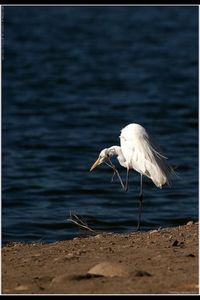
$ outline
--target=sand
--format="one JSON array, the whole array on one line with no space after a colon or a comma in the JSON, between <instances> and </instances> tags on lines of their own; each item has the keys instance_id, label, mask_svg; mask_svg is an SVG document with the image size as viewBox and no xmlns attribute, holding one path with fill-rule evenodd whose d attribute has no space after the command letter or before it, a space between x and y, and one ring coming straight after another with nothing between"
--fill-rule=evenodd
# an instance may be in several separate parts
<instances>
[{"instance_id":1,"label":"sand","mask_svg":"<svg viewBox=\"0 0 200 300\"><path fill-rule=\"evenodd\" d=\"M12 243L8 244L2 248L2 294L9 294L119 294L199 294L199 278L198 251L199 247L198 232L198 222L189 221L186 225L175 227L166 228L144 232L135 232L127 234L104 233L92 236L78 237L71 240L66 240L48 244L36 243Z\"/></svg>"}]
</instances>

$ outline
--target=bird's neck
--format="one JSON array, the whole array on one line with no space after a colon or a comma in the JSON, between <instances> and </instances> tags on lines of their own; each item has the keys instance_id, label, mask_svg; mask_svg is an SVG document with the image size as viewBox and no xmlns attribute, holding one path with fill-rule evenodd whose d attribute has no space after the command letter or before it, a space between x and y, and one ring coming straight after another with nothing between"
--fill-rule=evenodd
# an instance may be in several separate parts
<instances>
[{"instance_id":1,"label":"bird's neck","mask_svg":"<svg viewBox=\"0 0 200 300\"><path fill-rule=\"evenodd\" d=\"M109 156L120 156L122 154L121 147L119 146L112 146L109 148L108 149Z\"/></svg>"},{"instance_id":2,"label":"bird's neck","mask_svg":"<svg viewBox=\"0 0 200 300\"><path fill-rule=\"evenodd\" d=\"M124 156L123 154L120 146L113 146L108 149L109 153L109 156L117 156L117 158L121 166L122 165L123 167L127 167L126 165L126 161Z\"/></svg>"}]
</instances>

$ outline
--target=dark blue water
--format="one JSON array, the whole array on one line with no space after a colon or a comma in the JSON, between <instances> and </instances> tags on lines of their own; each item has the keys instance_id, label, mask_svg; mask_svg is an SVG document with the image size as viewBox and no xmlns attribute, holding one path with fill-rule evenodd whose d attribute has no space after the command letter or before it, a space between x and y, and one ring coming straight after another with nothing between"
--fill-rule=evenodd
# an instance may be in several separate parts
<instances>
[{"instance_id":1,"label":"dark blue water","mask_svg":"<svg viewBox=\"0 0 200 300\"><path fill-rule=\"evenodd\" d=\"M111 182L112 172L104 165L99 166L93 173L88 171L97 157L100 150L109 146L119 144L119 134L121 129L129 123L139 123L144 126L162 148L170 163L176 167L179 177L174 179L172 186L159 189L146 177L144 184L144 201L142 230L183 224L189 220L198 218L198 66L198 7L147 7L108 7L71 7L67 6L31 7L4 7L3 44L2 151L2 220L3 242L14 241L37 241L50 242L71 238L80 233L75 225L68 221L70 210L83 217L94 230L120 232L130 232L136 228L138 215L139 174L133 171L130 175L130 188L128 193L123 192L118 181ZM118 167L124 179L126 173L125 169Z\"/></svg>"}]
</instances>

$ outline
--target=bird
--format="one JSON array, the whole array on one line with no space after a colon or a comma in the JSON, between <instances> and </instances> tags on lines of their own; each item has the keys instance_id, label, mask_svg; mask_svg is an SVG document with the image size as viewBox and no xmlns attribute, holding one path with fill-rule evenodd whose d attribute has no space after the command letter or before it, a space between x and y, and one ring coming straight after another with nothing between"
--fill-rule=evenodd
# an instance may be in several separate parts
<instances>
[{"instance_id":1,"label":"bird","mask_svg":"<svg viewBox=\"0 0 200 300\"><path fill-rule=\"evenodd\" d=\"M100 153L97 159L91 167L90 171L94 170L96 167L104 162L114 171L113 177L117 175L124 191L128 192L129 171L134 170L140 174L140 182L139 205L139 210L137 230L139 231L141 227L141 216L143 200L143 176L150 178L155 185L157 187L161 189L163 185L171 185L171 178L174 171L173 169L167 161L168 157L164 156L159 146L155 144L151 136L147 132L145 128L141 125L136 123L131 123L126 126L121 130L119 138L120 138L120 146L116 145L103 149ZM122 167L126 168L126 180L124 184L118 171L116 167L110 159L115 156Z\"/></svg>"}]
</instances>

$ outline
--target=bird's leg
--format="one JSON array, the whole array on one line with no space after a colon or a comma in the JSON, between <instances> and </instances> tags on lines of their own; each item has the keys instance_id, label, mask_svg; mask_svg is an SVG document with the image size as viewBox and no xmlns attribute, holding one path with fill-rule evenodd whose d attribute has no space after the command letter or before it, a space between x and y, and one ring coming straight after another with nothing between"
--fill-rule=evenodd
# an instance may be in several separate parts
<instances>
[{"instance_id":1,"label":"bird's leg","mask_svg":"<svg viewBox=\"0 0 200 300\"><path fill-rule=\"evenodd\" d=\"M114 171L111 179L111 184L114 180L114 178L116 174L116 171Z\"/></svg>"},{"instance_id":2,"label":"bird's leg","mask_svg":"<svg viewBox=\"0 0 200 300\"><path fill-rule=\"evenodd\" d=\"M142 179L142 175L141 173L140 183L140 187L139 202L139 215L138 222L137 231L141 230L140 229L141 219L142 208L143 196L143 184Z\"/></svg>"},{"instance_id":3,"label":"bird's leg","mask_svg":"<svg viewBox=\"0 0 200 300\"><path fill-rule=\"evenodd\" d=\"M106 164L107 165L113 169L114 173L112 177L111 182L113 181L115 174L117 175L123 189L124 190L126 191L126 189L119 173L115 166L112 162L108 156L108 159L109 163L105 162Z\"/></svg>"},{"instance_id":4,"label":"bird's leg","mask_svg":"<svg viewBox=\"0 0 200 300\"><path fill-rule=\"evenodd\" d=\"M111 179L111 183L112 181L113 183L114 177L116 174L116 170L117 170L113 164L112 165L108 163L105 161L104 162L105 164L111 168L114 172Z\"/></svg>"},{"instance_id":5,"label":"bird's leg","mask_svg":"<svg viewBox=\"0 0 200 300\"><path fill-rule=\"evenodd\" d=\"M115 166L112 162L108 156L108 159L110 163L110 164L105 161L103 162L110 167L111 168L112 168L114 172L112 178L111 177L111 182L113 182L114 178L118 171L117 170Z\"/></svg>"},{"instance_id":6,"label":"bird's leg","mask_svg":"<svg viewBox=\"0 0 200 300\"><path fill-rule=\"evenodd\" d=\"M126 193L128 190L128 186L129 174L129 170L127 167L126 179L124 191L125 190Z\"/></svg>"}]
</instances>

